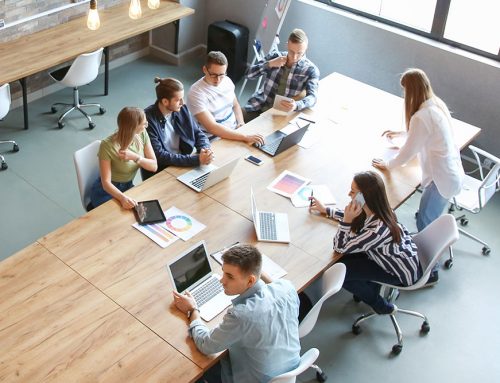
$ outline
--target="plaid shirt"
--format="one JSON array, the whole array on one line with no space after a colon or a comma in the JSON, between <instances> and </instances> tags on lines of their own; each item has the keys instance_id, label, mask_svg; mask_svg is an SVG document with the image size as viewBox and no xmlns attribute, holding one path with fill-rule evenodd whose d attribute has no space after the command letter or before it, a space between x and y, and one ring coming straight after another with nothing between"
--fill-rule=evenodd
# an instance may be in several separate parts
<instances>
[{"instance_id":1,"label":"plaid shirt","mask_svg":"<svg viewBox=\"0 0 500 383\"><path fill-rule=\"evenodd\" d=\"M304 89L307 95L301 100L296 102L297 110L301 110L313 106L316 102L319 78L319 69L308 59L304 55L298 62L292 65L286 84L285 97L293 97L299 95ZM271 108L279 85L282 71L281 68L270 68L267 64L269 61L279 56L286 56L287 52L285 51L280 53L276 52L270 54L249 69L246 75L247 79L255 79L264 74L264 86L253 95L245 106L245 110L250 111L259 111L265 106Z\"/></svg>"}]
</instances>

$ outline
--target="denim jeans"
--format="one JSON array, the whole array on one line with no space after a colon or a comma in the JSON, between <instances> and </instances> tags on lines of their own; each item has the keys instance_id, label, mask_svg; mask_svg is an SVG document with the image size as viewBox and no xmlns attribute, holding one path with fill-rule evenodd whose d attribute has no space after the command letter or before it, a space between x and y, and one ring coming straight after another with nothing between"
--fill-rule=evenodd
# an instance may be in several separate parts
<instances>
[{"instance_id":1,"label":"denim jeans","mask_svg":"<svg viewBox=\"0 0 500 383\"><path fill-rule=\"evenodd\" d=\"M381 286L373 281L375 281L397 285L401 285L398 278L388 273L373 261L369 259L366 253L356 253L343 256L340 261L346 265L346 273L343 288L350 292L354 295L373 308L375 312L382 314L390 313L393 308L379 293Z\"/></svg>"},{"instance_id":2,"label":"denim jeans","mask_svg":"<svg viewBox=\"0 0 500 383\"><path fill-rule=\"evenodd\" d=\"M434 182L431 182L423 191L420 203L416 222L418 231L421 231L432 222L442 215L443 212L448 204L449 201L440 194Z\"/></svg>"},{"instance_id":3,"label":"denim jeans","mask_svg":"<svg viewBox=\"0 0 500 383\"><path fill-rule=\"evenodd\" d=\"M100 176L94 183L91 190L90 195L91 202L94 208L112 199L112 196L104 190L102 184ZM112 182L113 185L118 188L121 192L125 192L134 186L132 180L127 182Z\"/></svg>"}]
</instances>

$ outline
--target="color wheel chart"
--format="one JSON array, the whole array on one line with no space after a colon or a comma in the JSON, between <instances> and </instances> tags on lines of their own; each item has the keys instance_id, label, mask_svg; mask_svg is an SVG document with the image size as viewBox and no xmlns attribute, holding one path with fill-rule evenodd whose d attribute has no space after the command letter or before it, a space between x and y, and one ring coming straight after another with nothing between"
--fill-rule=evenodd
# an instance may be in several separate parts
<instances>
[{"instance_id":1,"label":"color wheel chart","mask_svg":"<svg viewBox=\"0 0 500 383\"><path fill-rule=\"evenodd\" d=\"M165 223L160 224L167 230L171 233L186 241L188 240L205 228L206 226L187 214L174 206L165 211L166 221Z\"/></svg>"}]
</instances>

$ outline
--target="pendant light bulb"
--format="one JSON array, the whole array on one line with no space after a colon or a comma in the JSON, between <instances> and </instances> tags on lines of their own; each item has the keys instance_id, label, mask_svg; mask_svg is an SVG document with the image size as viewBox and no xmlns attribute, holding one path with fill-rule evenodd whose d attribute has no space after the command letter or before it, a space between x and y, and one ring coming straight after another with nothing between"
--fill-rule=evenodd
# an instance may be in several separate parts
<instances>
[{"instance_id":1,"label":"pendant light bulb","mask_svg":"<svg viewBox=\"0 0 500 383\"><path fill-rule=\"evenodd\" d=\"M148 0L148 6L149 8L155 10L153 9L158 9L160 5L160 0Z\"/></svg>"},{"instance_id":2,"label":"pendant light bulb","mask_svg":"<svg viewBox=\"0 0 500 383\"><path fill-rule=\"evenodd\" d=\"M97 9L97 1L95 0L91 0L90 2L90 6L87 21L87 27L91 30L97 30L100 26L100 20L99 15Z\"/></svg>"},{"instance_id":3,"label":"pendant light bulb","mask_svg":"<svg viewBox=\"0 0 500 383\"><path fill-rule=\"evenodd\" d=\"M142 12L141 7L140 0L131 0L130 6L129 9L129 17L132 19L138 19L142 16Z\"/></svg>"}]
</instances>

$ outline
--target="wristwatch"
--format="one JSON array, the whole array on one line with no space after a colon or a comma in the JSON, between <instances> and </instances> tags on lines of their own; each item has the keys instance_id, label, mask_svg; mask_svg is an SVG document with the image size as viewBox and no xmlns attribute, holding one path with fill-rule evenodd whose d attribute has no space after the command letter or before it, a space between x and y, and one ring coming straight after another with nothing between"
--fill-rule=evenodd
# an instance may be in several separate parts
<instances>
[{"instance_id":1,"label":"wristwatch","mask_svg":"<svg viewBox=\"0 0 500 383\"><path fill-rule=\"evenodd\" d=\"M198 311L199 314L200 311L198 307L193 308L192 310L188 310L187 313L187 317L189 320L194 311Z\"/></svg>"}]
</instances>

